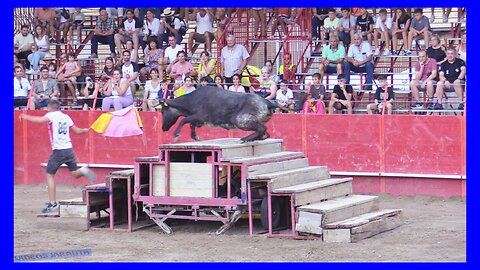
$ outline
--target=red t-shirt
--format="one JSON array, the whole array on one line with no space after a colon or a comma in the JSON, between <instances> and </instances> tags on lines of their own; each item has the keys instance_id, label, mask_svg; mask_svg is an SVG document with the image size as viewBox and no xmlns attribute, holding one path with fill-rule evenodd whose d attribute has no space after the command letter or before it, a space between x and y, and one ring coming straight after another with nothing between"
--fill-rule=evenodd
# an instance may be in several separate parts
<instances>
[{"instance_id":1,"label":"red t-shirt","mask_svg":"<svg viewBox=\"0 0 480 270\"><path fill-rule=\"evenodd\" d=\"M422 75L420 79L421 81L425 81L431 74L433 70L437 70L437 64L435 59L431 58L429 58L429 60L425 66L423 70L423 71ZM420 71L421 67L420 66L420 62L417 62L415 68L417 72Z\"/></svg>"}]
</instances>

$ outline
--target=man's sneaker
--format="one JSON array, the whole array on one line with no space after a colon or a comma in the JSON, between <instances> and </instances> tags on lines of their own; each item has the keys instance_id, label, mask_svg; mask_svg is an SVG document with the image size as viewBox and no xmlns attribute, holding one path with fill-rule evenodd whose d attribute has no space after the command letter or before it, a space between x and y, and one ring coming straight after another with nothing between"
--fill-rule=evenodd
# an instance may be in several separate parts
<instances>
[{"instance_id":1,"label":"man's sneaker","mask_svg":"<svg viewBox=\"0 0 480 270\"><path fill-rule=\"evenodd\" d=\"M434 105L436 105L432 102L429 102L427 108L429 110L433 110L434 109Z\"/></svg>"},{"instance_id":2,"label":"man's sneaker","mask_svg":"<svg viewBox=\"0 0 480 270\"><path fill-rule=\"evenodd\" d=\"M411 55L412 54L411 50L405 50L404 53L404 55Z\"/></svg>"},{"instance_id":3,"label":"man's sneaker","mask_svg":"<svg viewBox=\"0 0 480 270\"><path fill-rule=\"evenodd\" d=\"M435 17L432 13L432 16L430 18L430 20L429 20L431 24L435 22Z\"/></svg>"},{"instance_id":4,"label":"man's sneaker","mask_svg":"<svg viewBox=\"0 0 480 270\"><path fill-rule=\"evenodd\" d=\"M442 104L438 103L435 104L433 109L436 110L442 110L443 108Z\"/></svg>"},{"instance_id":5,"label":"man's sneaker","mask_svg":"<svg viewBox=\"0 0 480 270\"><path fill-rule=\"evenodd\" d=\"M26 69L25 73L31 75L35 73L35 71L31 68L27 70Z\"/></svg>"},{"instance_id":6,"label":"man's sneaker","mask_svg":"<svg viewBox=\"0 0 480 270\"><path fill-rule=\"evenodd\" d=\"M445 14L443 14L442 19L443 19L443 23L448 23L448 16Z\"/></svg>"},{"instance_id":7,"label":"man's sneaker","mask_svg":"<svg viewBox=\"0 0 480 270\"><path fill-rule=\"evenodd\" d=\"M464 104L462 103L460 103L458 107L458 110L464 110Z\"/></svg>"},{"instance_id":8,"label":"man's sneaker","mask_svg":"<svg viewBox=\"0 0 480 270\"><path fill-rule=\"evenodd\" d=\"M97 54L93 53L92 53L90 58L98 58Z\"/></svg>"},{"instance_id":9,"label":"man's sneaker","mask_svg":"<svg viewBox=\"0 0 480 270\"><path fill-rule=\"evenodd\" d=\"M192 52L188 52L187 54L187 58L191 58L192 56Z\"/></svg>"},{"instance_id":10,"label":"man's sneaker","mask_svg":"<svg viewBox=\"0 0 480 270\"><path fill-rule=\"evenodd\" d=\"M411 107L411 109L423 109L423 103L421 102L417 102L416 104Z\"/></svg>"},{"instance_id":11,"label":"man's sneaker","mask_svg":"<svg viewBox=\"0 0 480 270\"><path fill-rule=\"evenodd\" d=\"M383 55L384 56L389 56L390 54L390 50L389 49L385 49Z\"/></svg>"},{"instance_id":12,"label":"man's sneaker","mask_svg":"<svg viewBox=\"0 0 480 270\"><path fill-rule=\"evenodd\" d=\"M379 56L380 54L380 49L378 48L376 48L374 52L374 56Z\"/></svg>"},{"instance_id":13,"label":"man's sneaker","mask_svg":"<svg viewBox=\"0 0 480 270\"><path fill-rule=\"evenodd\" d=\"M94 182L96 179L96 175L86 166L83 167L78 170L88 179L90 180L88 181Z\"/></svg>"},{"instance_id":14,"label":"man's sneaker","mask_svg":"<svg viewBox=\"0 0 480 270\"><path fill-rule=\"evenodd\" d=\"M48 203L47 207L42 210L42 213L49 213L53 211L54 210L59 208L59 204L55 202L54 204Z\"/></svg>"}]
</instances>

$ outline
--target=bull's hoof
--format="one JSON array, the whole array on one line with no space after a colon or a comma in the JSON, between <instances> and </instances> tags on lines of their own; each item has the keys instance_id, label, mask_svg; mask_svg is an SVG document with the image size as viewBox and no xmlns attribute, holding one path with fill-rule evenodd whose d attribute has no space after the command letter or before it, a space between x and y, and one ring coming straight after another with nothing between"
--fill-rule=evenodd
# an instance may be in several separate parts
<instances>
[{"instance_id":1,"label":"bull's hoof","mask_svg":"<svg viewBox=\"0 0 480 270\"><path fill-rule=\"evenodd\" d=\"M261 138L261 140L264 140L269 138L270 137L269 133L265 132Z\"/></svg>"},{"instance_id":2,"label":"bull's hoof","mask_svg":"<svg viewBox=\"0 0 480 270\"><path fill-rule=\"evenodd\" d=\"M198 135L194 135L196 136L192 136L190 137L196 141L200 141L200 139Z\"/></svg>"}]
</instances>

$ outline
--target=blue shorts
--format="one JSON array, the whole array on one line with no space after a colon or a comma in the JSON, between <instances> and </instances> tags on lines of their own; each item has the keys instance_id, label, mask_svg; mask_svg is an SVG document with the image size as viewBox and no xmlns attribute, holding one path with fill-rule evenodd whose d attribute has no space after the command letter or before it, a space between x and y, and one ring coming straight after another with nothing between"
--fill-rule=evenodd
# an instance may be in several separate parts
<instances>
[{"instance_id":1,"label":"blue shorts","mask_svg":"<svg viewBox=\"0 0 480 270\"><path fill-rule=\"evenodd\" d=\"M46 99L42 100L35 100L35 105L38 109L39 108L47 107L50 101L50 99Z\"/></svg>"},{"instance_id":2,"label":"blue shorts","mask_svg":"<svg viewBox=\"0 0 480 270\"><path fill-rule=\"evenodd\" d=\"M68 167L70 171L76 171L78 168L76 158L72 148L68 148L70 149L61 149L53 150L53 151L49 158L46 169L46 172L51 175L55 175L55 174L58 169L62 164L66 164Z\"/></svg>"}]
</instances>

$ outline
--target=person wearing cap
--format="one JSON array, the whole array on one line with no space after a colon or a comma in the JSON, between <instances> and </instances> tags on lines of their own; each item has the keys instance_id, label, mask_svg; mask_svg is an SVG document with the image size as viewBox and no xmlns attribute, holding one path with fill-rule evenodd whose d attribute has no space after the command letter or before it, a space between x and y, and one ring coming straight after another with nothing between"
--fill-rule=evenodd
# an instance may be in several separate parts
<instances>
[{"instance_id":1,"label":"person wearing cap","mask_svg":"<svg viewBox=\"0 0 480 270\"><path fill-rule=\"evenodd\" d=\"M205 50L211 52L211 44L214 38L213 29L213 25L214 17L213 13L210 9L204 8L198 8L200 9L195 9L191 16L190 20L196 20L196 32L192 32L189 34L188 45L188 57L189 55L191 58L193 45L194 40L200 43L205 43Z\"/></svg>"},{"instance_id":2,"label":"person wearing cap","mask_svg":"<svg viewBox=\"0 0 480 270\"><path fill-rule=\"evenodd\" d=\"M161 36L160 40L163 42L167 42L169 36L174 35L176 40L177 45L182 43L183 37L186 33L186 27L185 23L182 19L175 15L175 11L171 8L165 8L163 11L161 21Z\"/></svg>"},{"instance_id":3,"label":"person wearing cap","mask_svg":"<svg viewBox=\"0 0 480 270\"><path fill-rule=\"evenodd\" d=\"M232 78L233 74L242 74L243 70L247 66L248 60L250 56L248 52L244 46L235 43L235 36L229 34L226 39L228 45L221 49L221 74L225 79L228 88L233 83Z\"/></svg>"}]
</instances>

